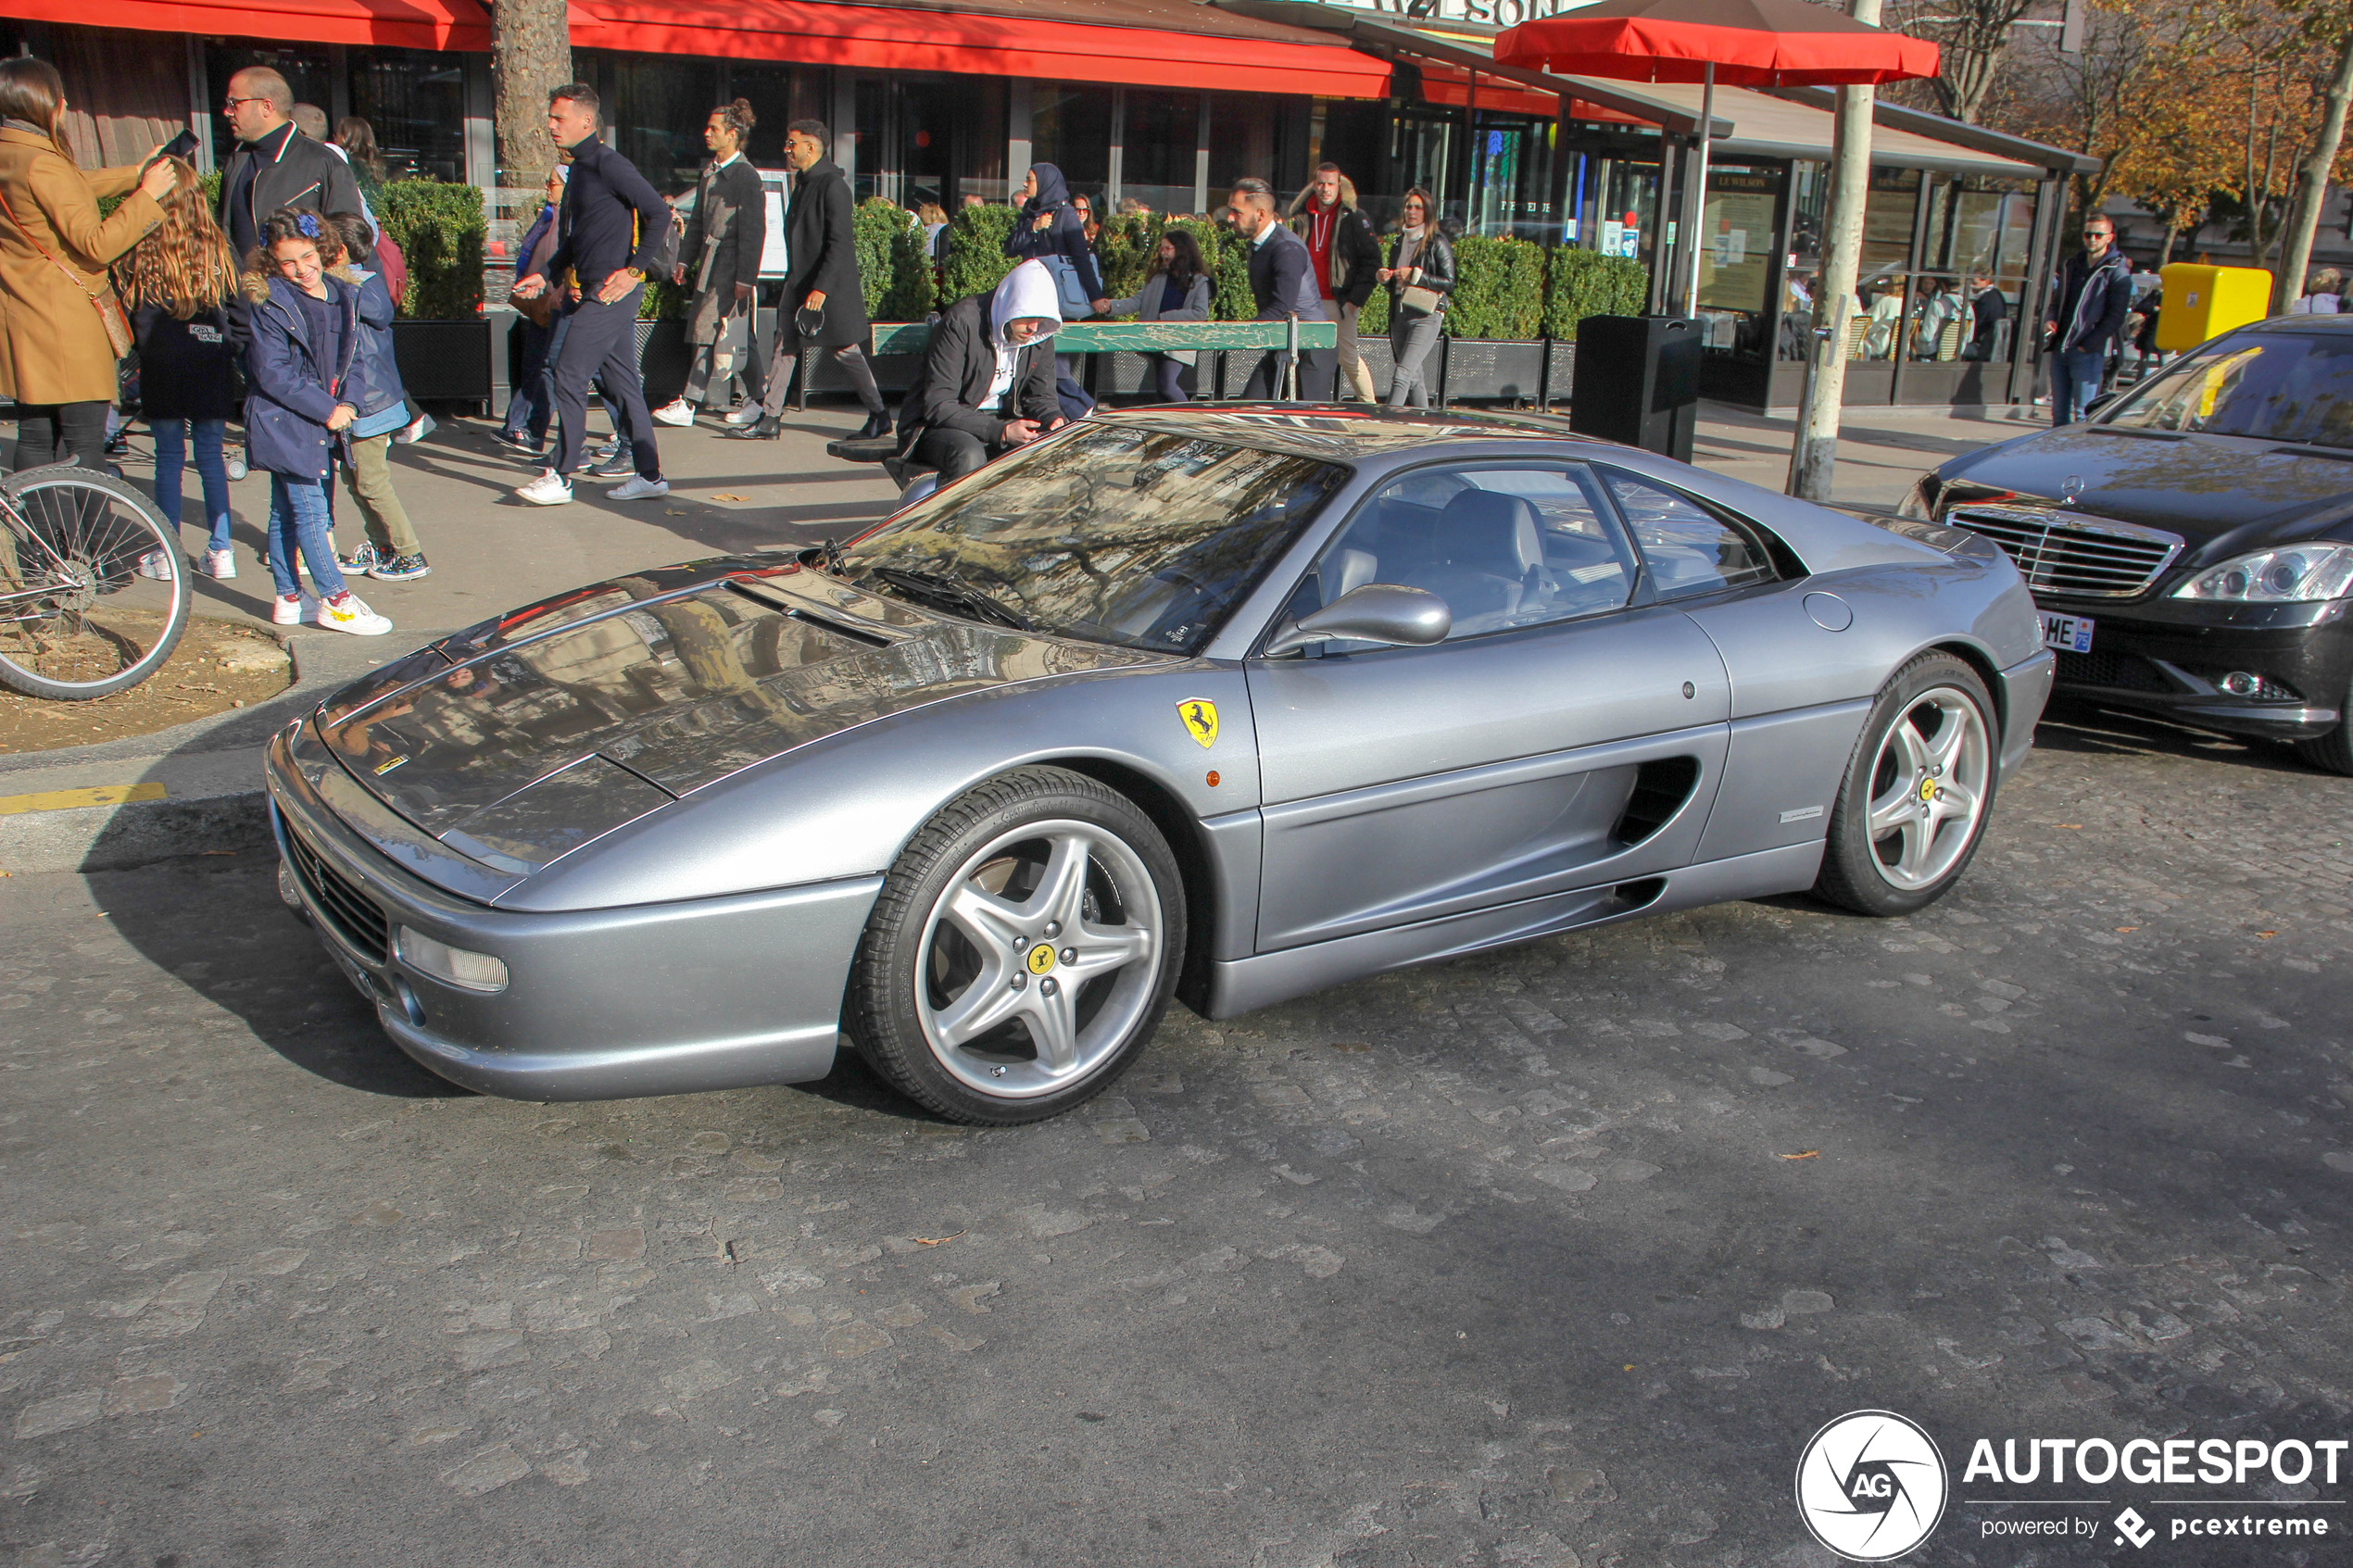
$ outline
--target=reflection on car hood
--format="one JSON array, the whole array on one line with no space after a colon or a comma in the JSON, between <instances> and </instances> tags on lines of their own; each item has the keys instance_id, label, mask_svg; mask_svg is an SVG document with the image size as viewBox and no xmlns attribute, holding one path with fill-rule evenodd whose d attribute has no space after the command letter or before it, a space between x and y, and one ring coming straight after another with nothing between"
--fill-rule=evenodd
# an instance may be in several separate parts
<instances>
[{"instance_id":1,"label":"reflection on car hood","mask_svg":"<svg viewBox=\"0 0 2353 1568\"><path fill-rule=\"evenodd\" d=\"M473 652L447 642L440 655L423 651L329 700L319 715L321 733L346 769L402 816L459 850L511 870L527 869L724 776L857 724L957 695L1027 680L1162 660L1147 653L1006 631L932 614L797 567L702 580L685 591L650 574L569 596L548 631Z\"/></svg>"},{"instance_id":2,"label":"reflection on car hood","mask_svg":"<svg viewBox=\"0 0 2353 1568\"><path fill-rule=\"evenodd\" d=\"M2311 537L2353 516L2353 451L2332 458L2325 450L2240 437L2131 432L2096 425L2074 425L2047 432L1953 461L1941 470L1949 500L1965 501L1988 490L2014 493L2020 499L2057 505L2077 480L2082 484L2073 505L2085 513L2159 528L2182 535L2191 546L2183 563L2205 559L2201 546L2215 544L2221 555Z\"/></svg>"}]
</instances>

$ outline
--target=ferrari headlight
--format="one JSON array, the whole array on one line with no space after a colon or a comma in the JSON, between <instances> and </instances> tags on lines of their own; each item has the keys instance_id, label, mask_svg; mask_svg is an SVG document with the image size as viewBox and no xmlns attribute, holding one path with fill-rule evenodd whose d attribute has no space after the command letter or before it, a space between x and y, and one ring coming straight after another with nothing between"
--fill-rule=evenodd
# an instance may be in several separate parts
<instances>
[{"instance_id":1,"label":"ferrari headlight","mask_svg":"<svg viewBox=\"0 0 2353 1568\"><path fill-rule=\"evenodd\" d=\"M2204 571L2174 591L2172 597L2218 602L2271 603L2324 600L2345 596L2353 582L2353 546L2321 543L2252 553L2237 557Z\"/></svg>"},{"instance_id":2,"label":"ferrari headlight","mask_svg":"<svg viewBox=\"0 0 2353 1568\"><path fill-rule=\"evenodd\" d=\"M1923 475L1906 494L1896 508L1898 516L1921 521L1934 521L1936 497L1941 488L1935 474L1931 472Z\"/></svg>"},{"instance_id":3,"label":"ferrari headlight","mask_svg":"<svg viewBox=\"0 0 2353 1568\"><path fill-rule=\"evenodd\" d=\"M396 946L399 957L408 965L424 974L459 988L489 994L505 990L510 978L506 965L497 958L452 947L403 925L397 929Z\"/></svg>"}]
</instances>

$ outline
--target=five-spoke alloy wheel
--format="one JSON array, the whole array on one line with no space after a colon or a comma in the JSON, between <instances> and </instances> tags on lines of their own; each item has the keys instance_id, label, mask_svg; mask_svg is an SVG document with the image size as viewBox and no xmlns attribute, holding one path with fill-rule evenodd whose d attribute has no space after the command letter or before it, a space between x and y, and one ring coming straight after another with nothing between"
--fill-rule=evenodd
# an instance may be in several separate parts
<instances>
[{"instance_id":1,"label":"five-spoke alloy wheel","mask_svg":"<svg viewBox=\"0 0 2353 1568\"><path fill-rule=\"evenodd\" d=\"M1949 654L1928 653L1911 661L1884 688L1864 726L1831 818L1817 892L1858 912L1879 915L1908 914L1934 900L1955 883L1980 843L1998 777L1993 704L1982 682L1968 664Z\"/></svg>"},{"instance_id":2,"label":"five-spoke alloy wheel","mask_svg":"<svg viewBox=\"0 0 2353 1568\"><path fill-rule=\"evenodd\" d=\"M862 945L849 996L850 1034L876 1068L904 1092L934 1110L958 1120L1001 1124L1049 1118L1101 1091L1151 1036L1167 1005L1184 953L1185 910L1180 873L1161 833L1129 800L1097 781L1058 769L1028 768L989 781L944 809L909 845L890 872Z\"/></svg>"}]
</instances>

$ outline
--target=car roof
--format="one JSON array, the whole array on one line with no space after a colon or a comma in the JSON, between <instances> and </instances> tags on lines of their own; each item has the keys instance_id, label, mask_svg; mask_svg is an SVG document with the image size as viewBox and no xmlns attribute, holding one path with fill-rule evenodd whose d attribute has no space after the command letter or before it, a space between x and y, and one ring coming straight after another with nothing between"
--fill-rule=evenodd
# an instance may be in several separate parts
<instances>
[{"instance_id":1,"label":"car roof","mask_svg":"<svg viewBox=\"0 0 2353 1568\"><path fill-rule=\"evenodd\" d=\"M2353 332L2353 313L2327 314L2317 313L2270 317L2237 329L2244 332L2337 333Z\"/></svg>"},{"instance_id":2,"label":"car roof","mask_svg":"<svg viewBox=\"0 0 2353 1568\"><path fill-rule=\"evenodd\" d=\"M1601 447L1617 445L1575 432L1562 416L1524 411L1450 409L1394 409L1358 404L1199 403L1118 410L1098 408L1091 421L1136 426L1325 460L1350 462L1449 441L1546 440Z\"/></svg>"}]
</instances>

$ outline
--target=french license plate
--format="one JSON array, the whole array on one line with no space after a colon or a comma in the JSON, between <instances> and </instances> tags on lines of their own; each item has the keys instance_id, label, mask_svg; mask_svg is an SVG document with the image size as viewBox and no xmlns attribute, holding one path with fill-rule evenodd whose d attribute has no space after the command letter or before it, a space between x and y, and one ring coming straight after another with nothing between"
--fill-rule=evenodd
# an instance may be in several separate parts
<instances>
[{"instance_id":1,"label":"french license plate","mask_svg":"<svg viewBox=\"0 0 2353 1568\"><path fill-rule=\"evenodd\" d=\"M2092 648L2095 625L2094 618L2061 614L2045 613L2040 616L2045 647L2087 654Z\"/></svg>"}]
</instances>

